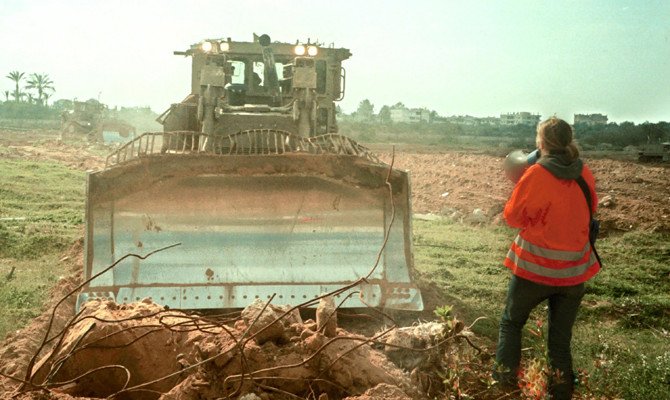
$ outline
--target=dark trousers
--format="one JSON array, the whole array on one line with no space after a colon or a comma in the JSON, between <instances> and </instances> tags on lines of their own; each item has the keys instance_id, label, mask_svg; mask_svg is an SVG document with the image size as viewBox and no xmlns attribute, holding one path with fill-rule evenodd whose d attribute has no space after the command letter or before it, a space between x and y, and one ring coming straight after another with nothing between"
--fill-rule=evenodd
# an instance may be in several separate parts
<instances>
[{"instance_id":1,"label":"dark trousers","mask_svg":"<svg viewBox=\"0 0 670 400\"><path fill-rule=\"evenodd\" d=\"M521 357L521 342L522 330L532 310L543 301L548 299L548 341L547 345L549 361L552 371L560 371L560 379L550 383L550 392L553 400L571 399L572 395L574 375L572 365L571 348L572 328L574 324L579 306L584 293L584 283L573 286L549 286L535 283L513 275L509 284L506 304L499 327L499 337L496 355L496 369L493 377L504 384L515 384Z\"/></svg>"}]
</instances>

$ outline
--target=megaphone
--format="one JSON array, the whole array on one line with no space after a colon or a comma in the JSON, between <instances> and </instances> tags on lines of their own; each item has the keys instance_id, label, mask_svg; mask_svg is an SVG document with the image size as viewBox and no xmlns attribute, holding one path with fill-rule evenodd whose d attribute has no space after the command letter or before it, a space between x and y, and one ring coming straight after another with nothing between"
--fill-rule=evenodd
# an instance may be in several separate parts
<instances>
[{"instance_id":1,"label":"megaphone","mask_svg":"<svg viewBox=\"0 0 670 400\"><path fill-rule=\"evenodd\" d=\"M529 153L526 153L521 150L514 150L507 155L503 163L503 167L506 177L516 184L526 170L527 168L536 163L540 156L539 148Z\"/></svg>"}]
</instances>

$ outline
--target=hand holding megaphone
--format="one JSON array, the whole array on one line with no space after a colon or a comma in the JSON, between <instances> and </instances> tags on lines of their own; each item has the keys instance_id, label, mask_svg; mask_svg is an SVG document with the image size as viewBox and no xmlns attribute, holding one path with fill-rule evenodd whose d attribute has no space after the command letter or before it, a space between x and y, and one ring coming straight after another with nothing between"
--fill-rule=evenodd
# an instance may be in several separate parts
<instances>
[{"instance_id":1,"label":"hand holding megaphone","mask_svg":"<svg viewBox=\"0 0 670 400\"><path fill-rule=\"evenodd\" d=\"M504 160L503 167L506 177L516 184L526 170L527 168L536 163L540 156L539 148L529 153L526 153L521 150L515 150L509 153Z\"/></svg>"}]
</instances>

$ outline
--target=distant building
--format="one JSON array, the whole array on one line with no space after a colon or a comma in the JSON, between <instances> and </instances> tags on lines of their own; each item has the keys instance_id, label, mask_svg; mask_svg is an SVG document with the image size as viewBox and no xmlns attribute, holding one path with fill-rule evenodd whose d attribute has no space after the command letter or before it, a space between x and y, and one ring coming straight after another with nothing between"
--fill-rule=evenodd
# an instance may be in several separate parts
<instances>
[{"instance_id":1,"label":"distant building","mask_svg":"<svg viewBox=\"0 0 670 400\"><path fill-rule=\"evenodd\" d=\"M430 122L430 111L424 108L414 108L410 109L406 107L402 106L393 106L389 108L390 114L390 118L393 123L409 123Z\"/></svg>"},{"instance_id":2,"label":"distant building","mask_svg":"<svg viewBox=\"0 0 670 400\"><path fill-rule=\"evenodd\" d=\"M595 114L574 114L574 119L573 121L574 125L581 124L592 125L590 126L597 125L605 125L608 123L608 119L607 115L597 113Z\"/></svg>"},{"instance_id":3,"label":"distant building","mask_svg":"<svg viewBox=\"0 0 670 400\"><path fill-rule=\"evenodd\" d=\"M447 118L447 121L454 124L463 125L468 125L472 126L477 124L477 122L478 118L468 115L464 115L466 116L452 116Z\"/></svg>"},{"instance_id":4,"label":"distant building","mask_svg":"<svg viewBox=\"0 0 670 400\"><path fill-rule=\"evenodd\" d=\"M468 115L463 116L455 116L447 117L446 120L451 123L461 125L470 125L468 126L482 125L497 126L500 122L499 118L495 117L485 117L481 118Z\"/></svg>"},{"instance_id":5,"label":"distant building","mask_svg":"<svg viewBox=\"0 0 670 400\"><path fill-rule=\"evenodd\" d=\"M496 126L500 124L500 119L497 117L484 117L482 118L478 118L478 124L483 125L485 125Z\"/></svg>"},{"instance_id":6,"label":"distant building","mask_svg":"<svg viewBox=\"0 0 670 400\"><path fill-rule=\"evenodd\" d=\"M390 110L390 118L393 123L405 122L409 122L409 109L405 107L397 107L393 106L395 107L390 107L389 112Z\"/></svg>"},{"instance_id":7,"label":"distant building","mask_svg":"<svg viewBox=\"0 0 670 400\"><path fill-rule=\"evenodd\" d=\"M521 125L536 126L540 121L540 114L533 114L529 112L516 112L514 113L508 113L500 115L500 125Z\"/></svg>"}]
</instances>

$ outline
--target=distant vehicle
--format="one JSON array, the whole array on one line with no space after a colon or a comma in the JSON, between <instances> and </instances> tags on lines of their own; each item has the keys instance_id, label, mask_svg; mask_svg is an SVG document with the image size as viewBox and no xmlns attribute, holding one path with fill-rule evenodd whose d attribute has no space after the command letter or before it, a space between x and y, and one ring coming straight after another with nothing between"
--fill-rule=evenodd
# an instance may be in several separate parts
<instances>
[{"instance_id":1,"label":"distant vehicle","mask_svg":"<svg viewBox=\"0 0 670 400\"><path fill-rule=\"evenodd\" d=\"M663 142L665 143L649 144L643 145L638 154L638 160L644 162L648 162L661 161L666 162L670 161L670 142Z\"/></svg>"},{"instance_id":2,"label":"distant vehicle","mask_svg":"<svg viewBox=\"0 0 670 400\"><path fill-rule=\"evenodd\" d=\"M72 109L64 111L61 115L61 140L70 140L84 138L90 143L112 143L127 142L135 137L135 127L123 120L115 116L113 111L110 111L107 106L93 99L84 102L74 101Z\"/></svg>"}]
</instances>

